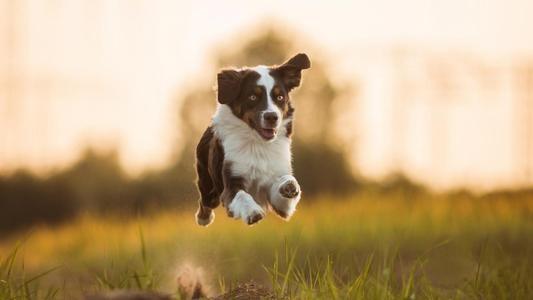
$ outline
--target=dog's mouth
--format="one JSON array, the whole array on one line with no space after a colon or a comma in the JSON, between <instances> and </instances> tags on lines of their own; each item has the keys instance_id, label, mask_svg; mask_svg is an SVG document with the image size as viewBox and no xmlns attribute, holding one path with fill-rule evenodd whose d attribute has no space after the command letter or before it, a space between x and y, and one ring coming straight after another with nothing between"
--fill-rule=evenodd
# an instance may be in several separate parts
<instances>
[{"instance_id":1,"label":"dog's mouth","mask_svg":"<svg viewBox=\"0 0 533 300\"><path fill-rule=\"evenodd\" d=\"M261 124L262 125L258 125L262 122L255 122L255 120L249 120L248 123L252 129L253 128L260 135L263 140L267 141L271 141L275 138L278 133L278 128L274 127L265 126Z\"/></svg>"},{"instance_id":2,"label":"dog's mouth","mask_svg":"<svg viewBox=\"0 0 533 300\"><path fill-rule=\"evenodd\" d=\"M260 136L264 139L268 141L274 139L277 133L277 130L274 128L258 128L257 130Z\"/></svg>"}]
</instances>

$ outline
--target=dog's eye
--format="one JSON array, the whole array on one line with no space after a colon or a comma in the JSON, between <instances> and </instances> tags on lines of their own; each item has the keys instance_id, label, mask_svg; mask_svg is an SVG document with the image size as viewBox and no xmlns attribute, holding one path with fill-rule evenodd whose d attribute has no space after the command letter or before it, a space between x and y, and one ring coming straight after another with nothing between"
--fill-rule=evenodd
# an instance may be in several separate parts
<instances>
[{"instance_id":1,"label":"dog's eye","mask_svg":"<svg viewBox=\"0 0 533 300\"><path fill-rule=\"evenodd\" d=\"M280 102L284 100L284 96L283 95L279 95L276 97L277 101L281 101Z\"/></svg>"},{"instance_id":2,"label":"dog's eye","mask_svg":"<svg viewBox=\"0 0 533 300\"><path fill-rule=\"evenodd\" d=\"M252 95L249 96L249 100L253 101L257 100L257 96L252 94Z\"/></svg>"}]
</instances>

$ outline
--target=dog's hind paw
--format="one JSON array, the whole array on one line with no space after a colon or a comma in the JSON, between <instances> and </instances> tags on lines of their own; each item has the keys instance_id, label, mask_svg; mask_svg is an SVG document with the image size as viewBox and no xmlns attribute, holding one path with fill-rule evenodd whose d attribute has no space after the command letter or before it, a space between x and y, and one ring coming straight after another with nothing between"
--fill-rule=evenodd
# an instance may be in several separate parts
<instances>
[{"instance_id":1,"label":"dog's hind paw","mask_svg":"<svg viewBox=\"0 0 533 300\"><path fill-rule=\"evenodd\" d=\"M215 218L215 214L213 210L204 208L204 210L200 207L196 213L196 221L198 225L203 226L207 226L211 224L214 220Z\"/></svg>"}]
</instances>

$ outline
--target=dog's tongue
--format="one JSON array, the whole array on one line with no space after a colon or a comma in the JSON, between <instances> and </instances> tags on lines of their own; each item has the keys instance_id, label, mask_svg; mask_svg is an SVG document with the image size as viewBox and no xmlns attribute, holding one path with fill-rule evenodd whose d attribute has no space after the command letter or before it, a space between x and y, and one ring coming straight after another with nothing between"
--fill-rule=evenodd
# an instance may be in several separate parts
<instances>
[{"instance_id":1,"label":"dog's tongue","mask_svg":"<svg viewBox=\"0 0 533 300\"><path fill-rule=\"evenodd\" d=\"M273 129L266 129L262 128L261 130L261 134L264 138L269 140L270 139L274 138L275 134L275 130Z\"/></svg>"}]
</instances>

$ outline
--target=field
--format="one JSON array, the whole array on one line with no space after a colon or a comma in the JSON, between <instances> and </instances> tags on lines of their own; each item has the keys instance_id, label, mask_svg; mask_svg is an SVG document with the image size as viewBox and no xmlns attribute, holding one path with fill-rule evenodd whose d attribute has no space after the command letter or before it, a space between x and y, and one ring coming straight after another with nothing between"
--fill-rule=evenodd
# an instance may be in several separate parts
<instances>
[{"instance_id":1,"label":"field","mask_svg":"<svg viewBox=\"0 0 533 300\"><path fill-rule=\"evenodd\" d=\"M533 199L502 196L487 200L462 195L410 197L398 192L386 195L374 192L362 192L342 199L324 197L311 202L304 199L293 220L287 223L271 215L252 228L230 219L218 208L215 223L206 229L195 225L192 211L172 211L131 219L84 216L70 223L55 227L38 227L29 232L0 240L0 299L76 299L87 293L115 289L138 289L155 290L171 294L177 298L177 278L185 271L188 276L198 276L213 296L228 291L238 284L253 281L263 285L278 298L301 299L527 299L533 296Z\"/></svg>"}]
</instances>

